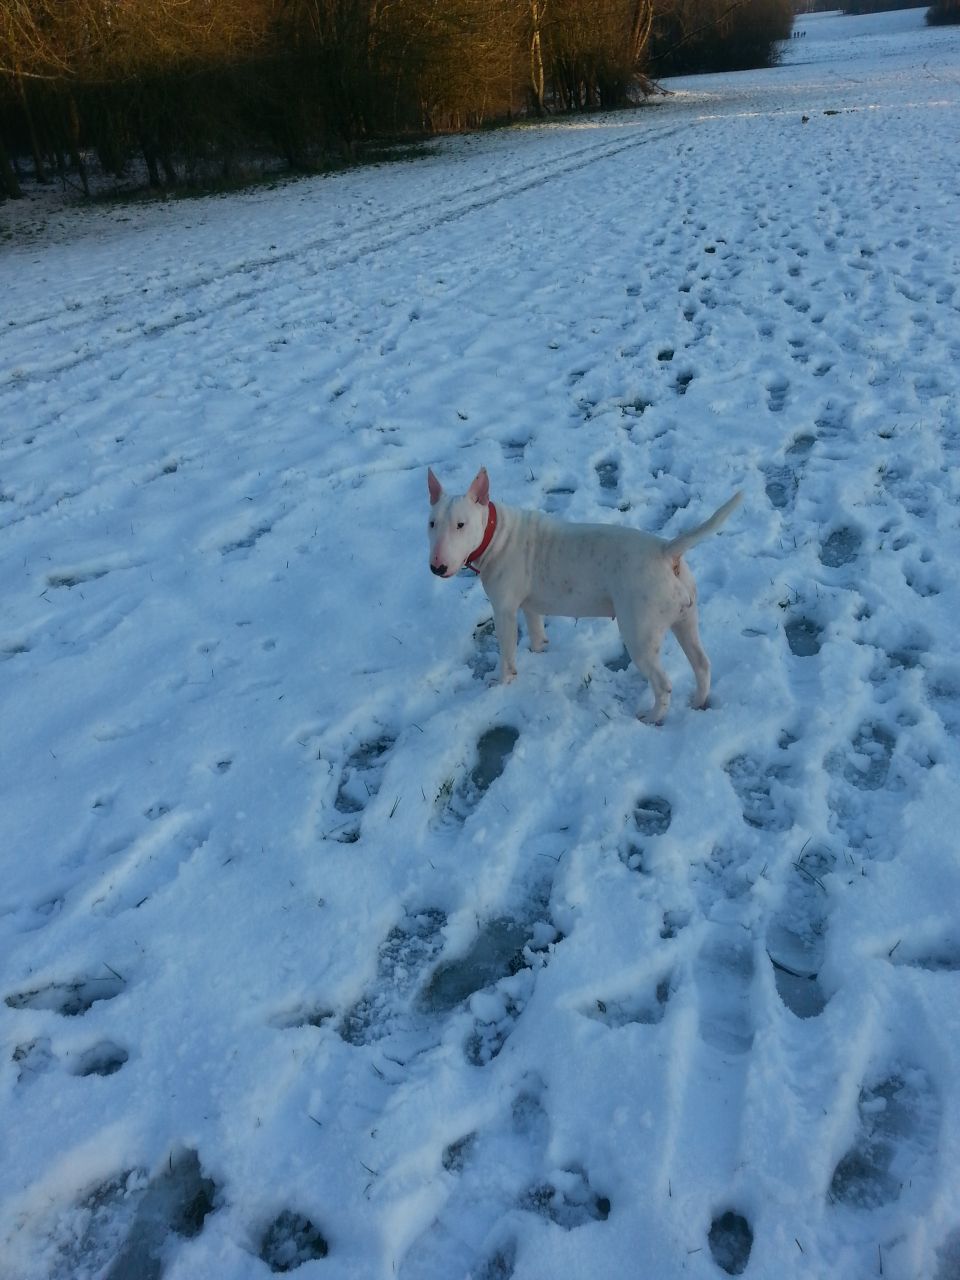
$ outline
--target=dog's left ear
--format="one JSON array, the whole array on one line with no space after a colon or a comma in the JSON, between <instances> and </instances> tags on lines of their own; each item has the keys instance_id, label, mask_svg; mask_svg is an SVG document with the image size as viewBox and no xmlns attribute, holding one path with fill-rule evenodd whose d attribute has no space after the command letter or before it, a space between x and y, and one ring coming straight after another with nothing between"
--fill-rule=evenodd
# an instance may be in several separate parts
<instances>
[{"instance_id":1,"label":"dog's left ear","mask_svg":"<svg viewBox=\"0 0 960 1280\"><path fill-rule=\"evenodd\" d=\"M482 467L478 472L468 491L467 496L480 505L487 505L489 501L489 479L485 468Z\"/></svg>"},{"instance_id":2,"label":"dog's left ear","mask_svg":"<svg viewBox=\"0 0 960 1280\"><path fill-rule=\"evenodd\" d=\"M430 468L428 468L428 488L431 505L435 505L441 498L443 491L441 484Z\"/></svg>"}]
</instances>

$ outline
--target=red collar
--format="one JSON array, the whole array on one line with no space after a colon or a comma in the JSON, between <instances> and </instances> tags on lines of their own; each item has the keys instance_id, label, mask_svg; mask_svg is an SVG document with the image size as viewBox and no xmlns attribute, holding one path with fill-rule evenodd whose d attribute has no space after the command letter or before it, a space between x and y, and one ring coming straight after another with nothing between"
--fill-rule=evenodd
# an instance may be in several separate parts
<instances>
[{"instance_id":1,"label":"red collar","mask_svg":"<svg viewBox=\"0 0 960 1280\"><path fill-rule=\"evenodd\" d=\"M488 503L488 519L483 538L480 544L467 558L464 566L476 573L480 572L472 562L480 559L489 547L497 527L497 515L496 508L493 502Z\"/></svg>"}]
</instances>

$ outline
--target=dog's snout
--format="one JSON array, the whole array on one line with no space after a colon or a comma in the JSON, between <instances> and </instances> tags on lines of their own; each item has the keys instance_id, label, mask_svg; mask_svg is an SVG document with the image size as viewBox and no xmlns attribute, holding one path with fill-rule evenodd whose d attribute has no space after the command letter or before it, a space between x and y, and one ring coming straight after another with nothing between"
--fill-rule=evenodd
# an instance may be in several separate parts
<instances>
[{"instance_id":1,"label":"dog's snout","mask_svg":"<svg viewBox=\"0 0 960 1280\"><path fill-rule=\"evenodd\" d=\"M438 576L446 576L447 572L447 567L444 563L443 565L431 565L431 569L434 574Z\"/></svg>"}]
</instances>

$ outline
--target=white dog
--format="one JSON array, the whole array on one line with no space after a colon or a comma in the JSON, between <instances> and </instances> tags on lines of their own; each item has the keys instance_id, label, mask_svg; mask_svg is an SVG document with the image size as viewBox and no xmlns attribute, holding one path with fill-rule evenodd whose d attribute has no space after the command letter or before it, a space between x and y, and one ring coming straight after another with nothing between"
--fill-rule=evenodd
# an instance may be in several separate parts
<instances>
[{"instance_id":1,"label":"white dog","mask_svg":"<svg viewBox=\"0 0 960 1280\"><path fill-rule=\"evenodd\" d=\"M691 706L705 708L710 691L710 663L699 638L695 581L681 557L687 550L719 528L743 498L739 492L702 524L668 541L630 528L602 524L566 523L537 512L517 509L490 502L487 470L481 469L464 496L448 497L432 470L428 470L430 563L433 574L449 579L465 566L476 571L493 606L495 627L500 647L500 678L506 684L516 676L517 609L523 610L533 651L546 648L543 615L616 618L630 658L653 687L654 706L638 718L648 723L661 724L669 706L671 685L658 657L666 630L672 628L695 673L697 687Z\"/></svg>"}]
</instances>

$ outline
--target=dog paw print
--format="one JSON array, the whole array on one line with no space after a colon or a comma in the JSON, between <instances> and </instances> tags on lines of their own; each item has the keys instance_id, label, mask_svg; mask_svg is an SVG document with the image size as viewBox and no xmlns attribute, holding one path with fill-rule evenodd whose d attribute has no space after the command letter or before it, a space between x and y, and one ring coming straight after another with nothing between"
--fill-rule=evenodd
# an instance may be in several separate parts
<instances>
[{"instance_id":1,"label":"dog paw print","mask_svg":"<svg viewBox=\"0 0 960 1280\"><path fill-rule=\"evenodd\" d=\"M740 1213L734 1210L727 1210L713 1219L708 1235L708 1243L711 1255L717 1266L729 1275L739 1275L746 1271L753 1245L753 1232L747 1219Z\"/></svg>"},{"instance_id":2,"label":"dog paw print","mask_svg":"<svg viewBox=\"0 0 960 1280\"><path fill-rule=\"evenodd\" d=\"M802 658L815 656L820 652L823 636L823 627L818 621L810 617L798 614L790 617L784 624L784 631L790 651L794 656Z\"/></svg>"},{"instance_id":3,"label":"dog paw print","mask_svg":"<svg viewBox=\"0 0 960 1280\"><path fill-rule=\"evenodd\" d=\"M862 542L862 534L857 530L849 526L843 526L831 532L821 544L819 555L821 563L827 568L839 568L851 563L858 556Z\"/></svg>"},{"instance_id":4,"label":"dog paw print","mask_svg":"<svg viewBox=\"0 0 960 1280\"><path fill-rule=\"evenodd\" d=\"M261 1237L258 1255L273 1273L288 1273L311 1261L325 1258L329 1251L329 1245L321 1230L305 1215L285 1208L267 1227Z\"/></svg>"}]
</instances>

